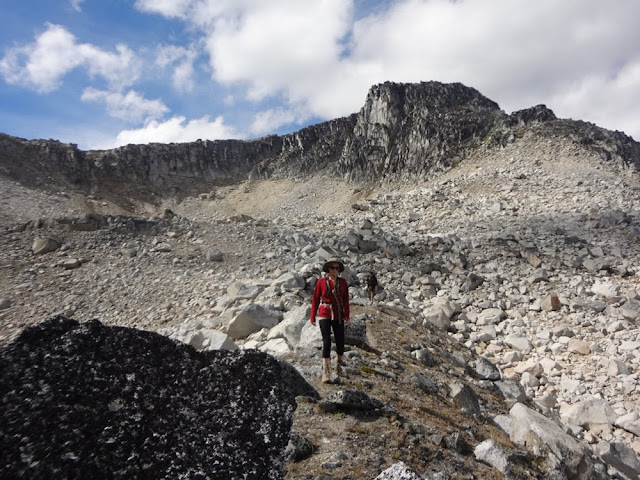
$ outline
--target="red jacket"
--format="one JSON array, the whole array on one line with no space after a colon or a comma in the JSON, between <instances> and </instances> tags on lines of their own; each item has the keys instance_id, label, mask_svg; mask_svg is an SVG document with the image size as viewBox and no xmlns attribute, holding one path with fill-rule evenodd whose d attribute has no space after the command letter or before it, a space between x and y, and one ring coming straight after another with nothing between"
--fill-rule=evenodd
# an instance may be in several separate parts
<instances>
[{"instance_id":1,"label":"red jacket","mask_svg":"<svg viewBox=\"0 0 640 480\"><path fill-rule=\"evenodd\" d=\"M332 290L334 286L332 281L328 276L318 279L312 299L310 320L313 324L316 318L342 319L348 323L350 313L349 304L348 285L346 280L340 277L337 278L339 287L336 293L338 299Z\"/></svg>"}]
</instances>

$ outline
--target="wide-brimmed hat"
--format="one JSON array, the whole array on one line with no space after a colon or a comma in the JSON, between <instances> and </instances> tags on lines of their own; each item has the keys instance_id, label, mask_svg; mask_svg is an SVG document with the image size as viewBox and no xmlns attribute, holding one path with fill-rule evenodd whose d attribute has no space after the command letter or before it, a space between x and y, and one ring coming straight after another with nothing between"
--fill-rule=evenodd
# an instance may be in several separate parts
<instances>
[{"instance_id":1,"label":"wide-brimmed hat","mask_svg":"<svg viewBox=\"0 0 640 480\"><path fill-rule=\"evenodd\" d=\"M324 263L323 268L322 266L322 271L328 273L329 271L329 266L332 265L337 264L339 268L338 267L339 272L343 272L344 270L344 265L342 261L338 258L336 257L332 257Z\"/></svg>"}]
</instances>

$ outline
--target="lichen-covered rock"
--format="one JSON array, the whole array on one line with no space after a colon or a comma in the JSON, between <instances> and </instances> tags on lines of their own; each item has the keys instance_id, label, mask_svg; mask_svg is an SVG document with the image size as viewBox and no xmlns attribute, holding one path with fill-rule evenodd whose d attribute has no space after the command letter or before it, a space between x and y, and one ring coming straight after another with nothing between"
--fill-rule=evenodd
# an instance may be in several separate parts
<instances>
[{"instance_id":1,"label":"lichen-covered rock","mask_svg":"<svg viewBox=\"0 0 640 480\"><path fill-rule=\"evenodd\" d=\"M96 321L80 324L74 320L59 316L27 329L12 343L0 349L0 478L262 478L275 479L283 477L284 451L289 441L296 391L285 382L290 375L274 357L255 351L217 351L201 352L157 334L124 327L107 327Z\"/></svg>"}]
</instances>

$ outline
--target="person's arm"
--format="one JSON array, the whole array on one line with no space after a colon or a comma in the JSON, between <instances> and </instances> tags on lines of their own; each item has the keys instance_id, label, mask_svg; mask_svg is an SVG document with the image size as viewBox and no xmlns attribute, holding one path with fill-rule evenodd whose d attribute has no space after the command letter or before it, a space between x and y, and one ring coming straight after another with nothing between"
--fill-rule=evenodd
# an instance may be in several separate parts
<instances>
[{"instance_id":1,"label":"person's arm","mask_svg":"<svg viewBox=\"0 0 640 480\"><path fill-rule=\"evenodd\" d=\"M350 308L349 301L348 284L346 279L342 279L342 284L341 293L345 324L349 324L350 320Z\"/></svg>"},{"instance_id":2,"label":"person's arm","mask_svg":"<svg viewBox=\"0 0 640 480\"><path fill-rule=\"evenodd\" d=\"M321 288L320 284L323 283L318 279L315 286L314 292L312 298L311 310L310 319L310 323L315 326L316 315L320 300L321 296Z\"/></svg>"}]
</instances>

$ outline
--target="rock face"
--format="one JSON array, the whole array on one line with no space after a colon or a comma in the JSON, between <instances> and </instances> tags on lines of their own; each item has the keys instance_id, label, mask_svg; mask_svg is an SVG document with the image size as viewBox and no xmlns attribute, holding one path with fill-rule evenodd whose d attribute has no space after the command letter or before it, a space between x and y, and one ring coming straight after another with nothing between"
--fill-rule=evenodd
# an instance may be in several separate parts
<instances>
[{"instance_id":1,"label":"rock face","mask_svg":"<svg viewBox=\"0 0 640 480\"><path fill-rule=\"evenodd\" d=\"M279 178L298 178L321 172L325 175L342 177L350 181L426 179L458 163L482 146L492 149L499 149L522 138L527 131L544 138L563 136L608 160L636 168L640 165L640 144L620 132L611 132L588 123L557 119L552 111L541 105L507 115L498 105L475 90L458 83L423 82L418 84L400 84L388 82L372 87L360 113L308 127L290 135L265 137L253 140L207 140L181 144L129 145L108 151L81 151L73 144L64 144L51 140L25 140L0 134L0 163L9 177L33 185L53 185L116 198L123 194L148 200L154 196L176 196L187 190L191 193L208 192L212 186L252 179Z\"/></svg>"},{"instance_id":2,"label":"rock face","mask_svg":"<svg viewBox=\"0 0 640 480\"><path fill-rule=\"evenodd\" d=\"M16 341L0 350L0 477L5 478L268 478L282 478L284 451L288 443L296 394L285 381L286 375L279 363L269 356L256 351L231 352L215 351L203 353L154 333L122 327L107 327L96 321L80 324L64 317L57 317L24 331Z\"/></svg>"},{"instance_id":3,"label":"rock face","mask_svg":"<svg viewBox=\"0 0 640 480\"><path fill-rule=\"evenodd\" d=\"M413 84L397 84L389 82L372 87L368 95L365 105L358 115L356 124L337 166L338 172L352 180L368 180L379 177L425 178L458 162L466 148L479 145L483 138L496 127L497 123L506 119L506 115L501 111L496 103L488 99L475 90L459 84L443 84L436 82Z\"/></svg>"}]
</instances>

